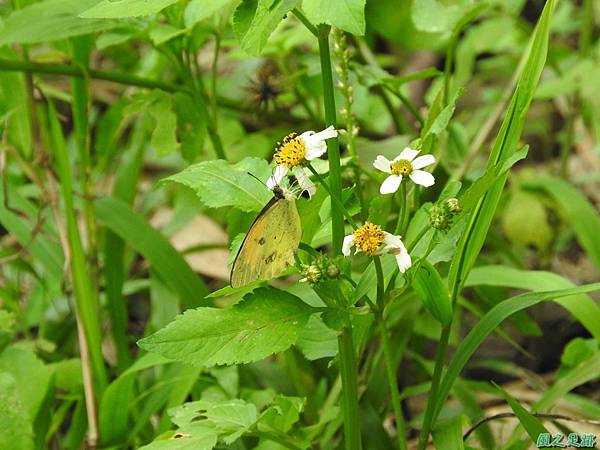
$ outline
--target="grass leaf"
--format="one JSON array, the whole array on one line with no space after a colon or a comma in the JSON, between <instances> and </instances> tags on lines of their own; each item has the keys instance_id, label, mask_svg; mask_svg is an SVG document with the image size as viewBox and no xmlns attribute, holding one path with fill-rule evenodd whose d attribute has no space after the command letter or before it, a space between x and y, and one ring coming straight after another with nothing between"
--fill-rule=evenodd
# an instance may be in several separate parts
<instances>
[{"instance_id":1,"label":"grass leaf","mask_svg":"<svg viewBox=\"0 0 600 450\"><path fill-rule=\"evenodd\" d=\"M162 234L151 226L144 217L134 211L124 202L115 198L105 198L95 202L98 218L109 228L118 235L133 248L151 262L154 269L164 283L177 293L182 303L188 307L206 304L203 300L208 291L204 282L190 267L187 263Z\"/></svg>"}]
</instances>

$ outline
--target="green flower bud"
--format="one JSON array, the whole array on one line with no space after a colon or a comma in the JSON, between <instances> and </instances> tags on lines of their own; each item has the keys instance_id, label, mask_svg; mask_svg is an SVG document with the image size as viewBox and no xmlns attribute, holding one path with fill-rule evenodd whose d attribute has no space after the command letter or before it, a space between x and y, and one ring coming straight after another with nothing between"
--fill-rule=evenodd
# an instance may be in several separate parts
<instances>
[{"instance_id":1,"label":"green flower bud","mask_svg":"<svg viewBox=\"0 0 600 450\"><path fill-rule=\"evenodd\" d=\"M453 197L446 200L445 205L447 209L452 215L456 215L462 211L462 207L458 199Z\"/></svg>"},{"instance_id":2,"label":"green flower bud","mask_svg":"<svg viewBox=\"0 0 600 450\"><path fill-rule=\"evenodd\" d=\"M443 209L436 205L435 205L430 208L429 213L429 217L430 225L434 228L440 230L446 230L449 224L447 214Z\"/></svg>"}]
</instances>

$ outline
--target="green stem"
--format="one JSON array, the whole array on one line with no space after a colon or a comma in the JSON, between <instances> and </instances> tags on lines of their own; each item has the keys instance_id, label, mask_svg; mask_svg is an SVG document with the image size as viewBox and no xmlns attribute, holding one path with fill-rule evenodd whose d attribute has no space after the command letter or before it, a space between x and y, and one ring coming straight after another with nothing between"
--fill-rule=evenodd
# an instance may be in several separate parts
<instances>
[{"instance_id":1,"label":"green stem","mask_svg":"<svg viewBox=\"0 0 600 450\"><path fill-rule=\"evenodd\" d=\"M434 411L439 390L441 379L451 328L451 323L443 328L437 348L436 352L434 372L432 378L431 386L428 398L425 414L419 436L417 450L425 450L434 419Z\"/></svg>"},{"instance_id":2,"label":"green stem","mask_svg":"<svg viewBox=\"0 0 600 450\"><path fill-rule=\"evenodd\" d=\"M395 367L391 353L389 336L384 315L385 301L384 276L379 256L375 256L373 259L376 271L377 281L377 306L376 315L379 325L383 349L387 377L392 399L392 405L396 421L397 431L397 444L399 450L407 450L406 434L404 420L401 405L400 395L397 383Z\"/></svg>"},{"instance_id":3,"label":"green stem","mask_svg":"<svg viewBox=\"0 0 600 450\"><path fill-rule=\"evenodd\" d=\"M358 227L354 221L351 214L347 210L340 199L334 196L331 189L327 183L309 162L306 166L329 194L332 200L332 203L335 203L339 209L343 212L343 214L354 229L357 229Z\"/></svg>"},{"instance_id":4,"label":"green stem","mask_svg":"<svg viewBox=\"0 0 600 450\"><path fill-rule=\"evenodd\" d=\"M333 255L341 255L342 243L344 236L344 216L343 211L338 207L341 202L342 195L341 174L339 141L337 137L327 140L329 168L329 184L331 192L332 228L332 243ZM329 43L330 25L319 25L318 30L318 39L321 67L323 87L326 125L336 127L337 129L333 79ZM335 197L338 201L334 200Z\"/></svg>"},{"instance_id":5,"label":"green stem","mask_svg":"<svg viewBox=\"0 0 600 450\"><path fill-rule=\"evenodd\" d=\"M362 450L358 398L357 367L356 358L353 341L353 332L351 327L344 327L339 335L338 339L340 366L340 371L342 383L342 399L344 422L345 446L346 450Z\"/></svg>"},{"instance_id":6,"label":"green stem","mask_svg":"<svg viewBox=\"0 0 600 450\"><path fill-rule=\"evenodd\" d=\"M403 235L405 230L409 212L407 195L406 182L400 183L400 191L399 193L400 201L397 224L396 225L394 234L398 235L399 234Z\"/></svg>"},{"instance_id":7,"label":"green stem","mask_svg":"<svg viewBox=\"0 0 600 450\"><path fill-rule=\"evenodd\" d=\"M294 8L292 12L302 23L311 33L317 37L319 37L319 31L304 15L298 8Z\"/></svg>"},{"instance_id":8,"label":"green stem","mask_svg":"<svg viewBox=\"0 0 600 450\"><path fill-rule=\"evenodd\" d=\"M186 90L176 85L120 72L96 70L75 65L65 65L57 64L37 63L0 58L0 70L7 71L20 71L30 73L39 73L63 75L82 78L89 77L89 78L110 81L122 84L153 89L154 88L163 90L167 92L174 92Z\"/></svg>"}]
</instances>

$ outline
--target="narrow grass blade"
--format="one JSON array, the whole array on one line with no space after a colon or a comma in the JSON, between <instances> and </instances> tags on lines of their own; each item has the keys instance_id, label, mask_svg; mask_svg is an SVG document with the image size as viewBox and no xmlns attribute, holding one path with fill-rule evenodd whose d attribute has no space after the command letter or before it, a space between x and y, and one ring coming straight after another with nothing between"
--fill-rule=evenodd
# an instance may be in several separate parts
<instances>
[{"instance_id":1,"label":"narrow grass blade","mask_svg":"<svg viewBox=\"0 0 600 450\"><path fill-rule=\"evenodd\" d=\"M144 217L134 211L124 202L114 197L98 200L96 204L97 216L104 224L123 239L133 248L151 262L155 271L161 278L165 284L178 293L183 305L190 307L205 306L209 303L203 299L209 291L202 279L194 272L183 258L160 232L153 228Z\"/></svg>"},{"instance_id":2,"label":"narrow grass blade","mask_svg":"<svg viewBox=\"0 0 600 450\"><path fill-rule=\"evenodd\" d=\"M81 320L88 346L96 391L96 395L100 395L107 383L107 379L102 352L102 336L100 330L99 309L98 300L94 289L82 244L74 204L74 195L72 182L73 178L63 134L54 106L50 102L48 110L48 118L52 144L58 173L61 182L69 246L71 275L78 314Z\"/></svg>"},{"instance_id":3,"label":"narrow grass blade","mask_svg":"<svg viewBox=\"0 0 600 450\"><path fill-rule=\"evenodd\" d=\"M476 267L472 270L464 286L489 285L531 290L536 291L545 291L551 289L563 289L575 287L572 282L554 273L543 271L528 271L500 265ZM584 294L579 294L555 299L556 302L572 314L596 339L600 341L600 308L592 298Z\"/></svg>"},{"instance_id":4,"label":"narrow grass blade","mask_svg":"<svg viewBox=\"0 0 600 450\"><path fill-rule=\"evenodd\" d=\"M434 420L439 414L454 382L473 354L485 339L507 318L511 315L541 302L550 300L555 298L586 293L600 290L600 283L595 283L574 288L545 292L533 292L510 298L500 303L490 310L474 327L457 348L440 386L439 393L435 401Z\"/></svg>"},{"instance_id":5,"label":"narrow grass blade","mask_svg":"<svg viewBox=\"0 0 600 450\"><path fill-rule=\"evenodd\" d=\"M507 392L495 383L493 383L507 402L517 417L519 421L533 442L537 442L538 436L543 433L549 433L538 418L534 416L528 411L513 397Z\"/></svg>"}]
</instances>

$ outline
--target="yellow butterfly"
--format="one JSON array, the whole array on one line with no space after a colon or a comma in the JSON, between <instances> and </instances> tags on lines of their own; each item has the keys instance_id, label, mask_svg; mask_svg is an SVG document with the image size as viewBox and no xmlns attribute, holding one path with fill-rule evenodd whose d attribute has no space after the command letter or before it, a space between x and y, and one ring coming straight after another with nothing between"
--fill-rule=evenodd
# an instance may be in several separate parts
<instances>
[{"instance_id":1,"label":"yellow butterfly","mask_svg":"<svg viewBox=\"0 0 600 450\"><path fill-rule=\"evenodd\" d=\"M279 186L274 186L273 191L274 196L264 207L253 222L240 247L233 264L230 279L231 286L235 288L243 286L257 280L268 280L276 277L282 273L288 265L294 265L294 254L299 245L301 237L301 223L294 197Z\"/></svg>"}]
</instances>

